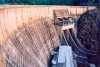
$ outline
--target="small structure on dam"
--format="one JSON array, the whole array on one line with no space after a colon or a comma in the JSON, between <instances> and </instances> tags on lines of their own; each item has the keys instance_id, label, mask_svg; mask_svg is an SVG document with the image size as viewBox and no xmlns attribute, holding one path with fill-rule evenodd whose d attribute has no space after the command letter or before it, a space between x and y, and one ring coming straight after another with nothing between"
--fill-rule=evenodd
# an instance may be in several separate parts
<instances>
[{"instance_id":1,"label":"small structure on dam","mask_svg":"<svg viewBox=\"0 0 100 67\"><path fill-rule=\"evenodd\" d=\"M68 30L66 29L74 28L74 22L75 22L73 17L69 15L69 14L68 10L54 10L54 24L58 34L60 40L62 44L66 44L64 42L62 32L63 34L63 30Z\"/></svg>"}]
</instances>

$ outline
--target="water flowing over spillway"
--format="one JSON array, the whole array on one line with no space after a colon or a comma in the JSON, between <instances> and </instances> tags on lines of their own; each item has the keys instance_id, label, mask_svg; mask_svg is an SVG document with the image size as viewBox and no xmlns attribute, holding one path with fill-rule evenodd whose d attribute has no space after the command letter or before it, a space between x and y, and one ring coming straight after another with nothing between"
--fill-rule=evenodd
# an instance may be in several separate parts
<instances>
[{"instance_id":1,"label":"water flowing over spillway","mask_svg":"<svg viewBox=\"0 0 100 67\"><path fill-rule=\"evenodd\" d=\"M16 67L14 66L19 67L47 67L47 59L50 57L48 57L51 50L55 47L59 45L60 45L60 43L55 29L53 23L52 25L52 20L50 18L46 18L44 19L40 19L31 24L27 25L26 25L23 27L17 30L10 36L2 47L3 58L5 67Z\"/></svg>"}]
</instances>

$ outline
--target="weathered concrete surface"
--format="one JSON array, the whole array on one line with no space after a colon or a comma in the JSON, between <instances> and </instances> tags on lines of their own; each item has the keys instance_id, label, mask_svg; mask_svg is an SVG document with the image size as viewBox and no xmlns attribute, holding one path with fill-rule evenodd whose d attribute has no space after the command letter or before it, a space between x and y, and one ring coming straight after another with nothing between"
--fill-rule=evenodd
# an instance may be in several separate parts
<instances>
[{"instance_id":1,"label":"weathered concrete surface","mask_svg":"<svg viewBox=\"0 0 100 67\"><path fill-rule=\"evenodd\" d=\"M67 26L62 26L62 30L66 30L72 28L74 28L74 22L73 24L65 25Z\"/></svg>"},{"instance_id":2,"label":"weathered concrete surface","mask_svg":"<svg viewBox=\"0 0 100 67\"><path fill-rule=\"evenodd\" d=\"M31 29L31 28L29 29L29 28L26 28L29 33L25 32L26 30L25 30L24 31L22 30L22 32L21 33L18 33L16 34L16 38L14 37L15 39L13 40L13 37L12 38L13 41L10 42L10 41L8 40L10 36L10 38L13 32L18 29L20 29L21 27L26 26L26 24L30 24L33 23L33 21L36 21L37 19L39 19L39 18L45 18L45 17L49 17L53 19L54 17L53 17L53 10L59 10L62 9L63 10L63 9L67 9L69 13L69 15L74 16L76 18L76 22L80 16L81 14L87 11L87 10L95 9L95 7L92 6L50 6L48 5L48 6L44 6L43 4L42 6L34 5L34 6L31 6L31 5L0 5L0 43L7 47L7 45L6 44L9 44L10 43L10 45L12 45L14 47L11 50L6 48L4 48L4 50L3 50L4 52L3 53L4 53L4 55L6 54L6 55L9 55L10 51L12 52L12 55L11 56L12 57L12 55L13 55L14 59L16 58L17 59L19 58L15 56L15 53L16 53L15 50L16 47L14 45L18 45L18 43L20 43L20 45L19 46L21 46L23 43L25 45L27 44L30 45L30 46L33 45L33 43L36 44L36 42L40 42L40 43L38 43L40 45L38 46L39 48L42 48L42 46L43 46L43 49L46 49L44 57L46 56L47 58L48 52L53 49L53 48L54 47L60 44L59 43L57 43L58 41L55 39L55 37L53 38L52 37L56 34L53 34L54 31L53 31L54 29L51 28L51 29L48 28L46 29L44 27L46 27L47 26L47 27L49 27L49 25L48 26L46 25L46 26L44 26L40 24L40 26L38 26L38 22L37 25L38 27L35 27L35 29L36 29L35 32L38 32L38 34L36 34L33 36L34 32L31 32L33 30L33 28ZM22 59L25 58L26 56L23 56L24 55L19 52L20 51L22 50L23 52L22 53L24 52L25 53L25 51L22 50L22 48L18 49L18 46L17 46L17 50L16 51L19 52L18 56L20 56L20 58L21 60L11 60L13 61L16 62L16 61L19 62L19 65L21 65L22 64L22 61L26 61ZM33 49L30 47L31 48L31 50L34 50L34 52L33 53L35 53L35 54L33 54L34 55L37 54L36 56L38 57L40 55L37 54L37 51L39 51L39 49ZM40 62L40 66L46 66L44 64L46 62L46 60L44 61L42 63ZM42 52L44 52L44 50L41 49L42 52L39 52L40 54L43 55ZM29 59L25 59L28 60L27 62L28 62L27 65L30 62L29 59L33 60L30 58ZM16 43L16 39L18 37L17 41L18 41L18 43ZM40 32L39 31L41 31L45 33L42 33L40 34ZM41 45L41 43L44 44L45 46L42 45L42 46L40 46ZM8 62L11 63L11 65L13 65L13 63L11 63L11 61ZM39 57L41 60L44 60L44 59L42 59L42 57L41 58ZM8 61L5 60L5 63L7 63ZM30 51L27 47L27 51ZM56 43L56 45L54 45L53 43ZM36 30L39 30L39 31L36 31ZM39 37L36 36L39 35ZM34 47L37 47L37 46L34 46ZM5 51L5 49L8 51ZM5 52L8 52L8 53L5 53ZM29 39L28 36L30 37ZM42 30L41 28L43 28ZM50 30L51 32L49 32ZM61 32L59 31L59 33ZM34 40L35 38L36 40ZM50 46L51 44L52 46ZM36 65L33 63L34 65ZM52 35L49 35L52 34ZM23 38L26 37L26 38ZM3 56L6 57L6 56ZM24 32L22 33L22 32ZM29 33L31 33L29 34ZM21 34L19 35L19 34ZM30 38L32 38L30 39ZM47 38L45 39L45 38ZM30 41L32 41L30 42ZM12 59L10 58L10 59ZM25 63L27 63L25 62ZM15 64L17 64L15 63ZM38 21L39 22L39 21ZM36 23L36 22L35 22ZM41 23L41 22L40 22ZM34 26L34 25L33 25ZM42 26L43 26L43 27ZM45 31L45 32L44 31ZM47 32L48 31L48 32ZM28 34L28 35L27 34ZM27 35L27 36L26 35ZM36 38L37 38L37 39ZM21 42L22 41L22 42ZM56 41L57 41L57 42ZM5 44L5 45L4 45ZM10 48L10 47L9 47ZM20 50L21 49L21 50ZM12 50L12 51L11 51ZM32 53L32 52L31 52ZM14 54L14 55L13 54ZM15 57L14 56L15 56ZM7 59L7 58L6 58ZM43 63L43 64L42 64ZM1 67L1 66L0 67Z\"/></svg>"},{"instance_id":3,"label":"weathered concrete surface","mask_svg":"<svg viewBox=\"0 0 100 67\"><path fill-rule=\"evenodd\" d=\"M37 19L41 18L50 17L52 20L53 18L53 10L58 10L63 9L61 10L65 9L63 10L68 10L69 15L75 16L77 21L78 16L80 16L80 15L88 10L95 9L95 7L91 6L53 6L45 5L47 6L42 5L40 6L36 5L30 6L32 5L0 5L0 42L3 44L6 40L11 34L13 31L21 27L25 24L27 24L31 23Z\"/></svg>"},{"instance_id":4,"label":"weathered concrete surface","mask_svg":"<svg viewBox=\"0 0 100 67\"><path fill-rule=\"evenodd\" d=\"M47 67L47 61L49 58L50 51L54 49L55 46L56 48L59 44L60 46L60 44L57 33L53 24L52 23L53 21L49 18L45 18L47 19L40 19L31 24L27 25L23 25L25 26L21 28L12 33L5 43L3 43L5 44L1 46L3 57L5 67L16 67L14 66L19 67Z\"/></svg>"},{"instance_id":5,"label":"weathered concrete surface","mask_svg":"<svg viewBox=\"0 0 100 67\"><path fill-rule=\"evenodd\" d=\"M1 50L0 51L0 67L4 67L4 63L3 62Z\"/></svg>"}]
</instances>

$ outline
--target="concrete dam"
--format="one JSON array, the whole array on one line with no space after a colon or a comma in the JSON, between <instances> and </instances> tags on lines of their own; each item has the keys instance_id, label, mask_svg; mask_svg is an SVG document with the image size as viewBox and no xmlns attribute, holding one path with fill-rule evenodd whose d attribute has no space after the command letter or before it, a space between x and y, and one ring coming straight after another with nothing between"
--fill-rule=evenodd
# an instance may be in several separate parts
<instances>
[{"instance_id":1,"label":"concrete dam","mask_svg":"<svg viewBox=\"0 0 100 67\"><path fill-rule=\"evenodd\" d=\"M48 6L50 5L46 6L41 5L41 6L36 5L32 6L28 5L14 5L12 6L8 5L4 5L0 7L0 54L1 52L0 57L1 61L0 62L1 67L47 67L48 65L48 61L50 53L50 51L59 46L60 44L61 46L61 39L59 39L59 37L62 33L62 31L59 27L59 29L53 24L54 22L54 10L68 10L69 15L74 17L75 19L75 23L76 23L79 18L81 14L82 14L88 10L91 10L96 8L92 6ZM73 29L77 30L77 24L74 25L75 28ZM74 33L77 34L77 32ZM67 42L70 43L70 41Z\"/></svg>"}]
</instances>

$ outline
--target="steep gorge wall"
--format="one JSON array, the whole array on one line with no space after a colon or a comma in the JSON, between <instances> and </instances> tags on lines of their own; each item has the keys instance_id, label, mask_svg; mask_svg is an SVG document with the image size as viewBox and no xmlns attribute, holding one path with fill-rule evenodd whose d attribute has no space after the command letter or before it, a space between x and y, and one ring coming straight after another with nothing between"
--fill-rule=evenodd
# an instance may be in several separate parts
<instances>
[{"instance_id":1,"label":"steep gorge wall","mask_svg":"<svg viewBox=\"0 0 100 67\"><path fill-rule=\"evenodd\" d=\"M53 24L52 25L52 20L49 18L45 18L47 19L40 19L37 21L31 24L27 25L26 25L22 28L21 28L18 30L17 30L12 34L11 35L4 44L1 48L2 50L4 65L6 67L16 67L14 66L19 67L47 67L47 59L49 59L49 57L50 51L59 45L60 45L60 42L59 42L57 33Z\"/></svg>"},{"instance_id":2,"label":"steep gorge wall","mask_svg":"<svg viewBox=\"0 0 100 67\"><path fill-rule=\"evenodd\" d=\"M49 6L42 5L40 6L36 5L30 6L32 5L0 5L0 43L3 44L9 37L13 31L21 27L25 24L27 24L31 23L37 19L41 18L50 17L52 20L53 18L53 10L65 9L68 10L68 11L70 15L74 15L76 19L77 21L77 19L80 15L88 10L94 9L96 7L90 6L54 6L50 5L52 6L47 5Z\"/></svg>"}]
</instances>

